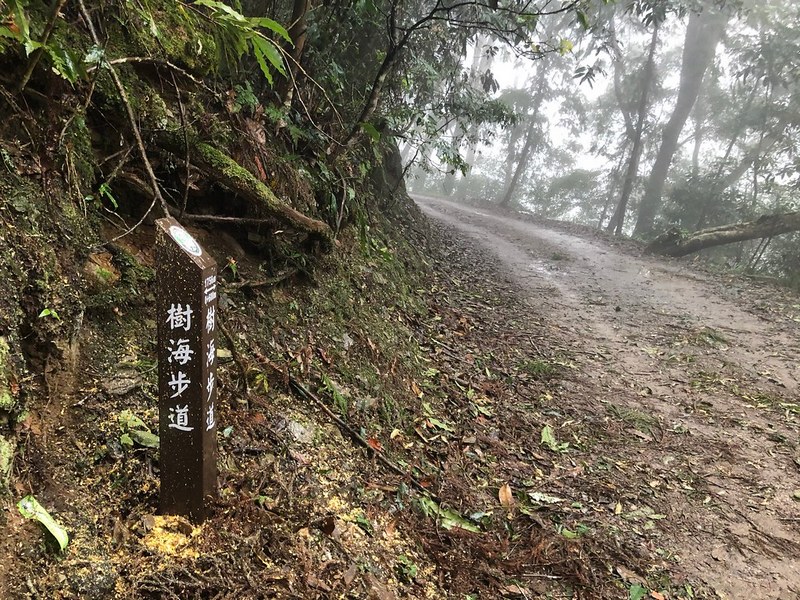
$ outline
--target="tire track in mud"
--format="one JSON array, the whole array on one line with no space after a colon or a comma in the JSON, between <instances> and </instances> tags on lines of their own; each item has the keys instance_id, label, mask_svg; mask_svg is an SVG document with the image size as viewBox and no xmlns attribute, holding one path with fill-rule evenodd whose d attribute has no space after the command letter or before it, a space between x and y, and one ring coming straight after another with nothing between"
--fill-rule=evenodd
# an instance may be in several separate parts
<instances>
[{"instance_id":1,"label":"tire track in mud","mask_svg":"<svg viewBox=\"0 0 800 600\"><path fill-rule=\"evenodd\" d=\"M759 315L720 294L719 282L678 262L632 255L599 241L439 199L416 197L417 203L430 218L446 223L493 252L526 295L533 311L548 318L572 347L584 395L597 397L586 406L602 416L612 403L627 410L644 411L658 420L662 439L632 439L629 455L662 479L653 492L668 509L666 520L657 523L678 558L671 571L703 582L722 598L800 598L800 504L792 496L799 489L798 418L800 411L800 326L777 315ZM673 485L677 473L681 473L680 485ZM642 481L630 481L632 489Z\"/></svg>"}]
</instances>

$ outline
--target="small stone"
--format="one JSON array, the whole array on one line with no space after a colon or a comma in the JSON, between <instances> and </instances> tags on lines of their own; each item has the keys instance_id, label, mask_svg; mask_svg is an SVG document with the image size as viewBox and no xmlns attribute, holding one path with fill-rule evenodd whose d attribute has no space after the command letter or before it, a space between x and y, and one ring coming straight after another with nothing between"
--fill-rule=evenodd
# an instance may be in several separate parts
<instances>
[{"instance_id":1,"label":"small stone","mask_svg":"<svg viewBox=\"0 0 800 600\"><path fill-rule=\"evenodd\" d=\"M187 536L191 535L194 530L194 528L190 522L180 517L176 517L176 527L179 532Z\"/></svg>"},{"instance_id":2,"label":"small stone","mask_svg":"<svg viewBox=\"0 0 800 600\"><path fill-rule=\"evenodd\" d=\"M112 396L122 396L142 386L142 379L140 374L134 370L125 369L116 373L101 383L102 387L106 393Z\"/></svg>"},{"instance_id":3,"label":"small stone","mask_svg":"<svg viewBox=\"0 0 800 600\"><path fill-rule=\"evenodd\" d=\"M296 421L289 419L285 419L284 422L285 429L296 442L304 444L310 444L313 442L316 432L314 427L310 425L304 425Z\"/></svg>"},{"instance_id":4,"label":"small stone","mask_svg":"<svg viewBox=\"0 0 800 600\"><path fill-rule=\"evenodd\" d=\"M143 528L146 533L152 530L155 526L155 519L153 515L146 515L142 517L141 522Z\"/></svg>"}]
</instances>

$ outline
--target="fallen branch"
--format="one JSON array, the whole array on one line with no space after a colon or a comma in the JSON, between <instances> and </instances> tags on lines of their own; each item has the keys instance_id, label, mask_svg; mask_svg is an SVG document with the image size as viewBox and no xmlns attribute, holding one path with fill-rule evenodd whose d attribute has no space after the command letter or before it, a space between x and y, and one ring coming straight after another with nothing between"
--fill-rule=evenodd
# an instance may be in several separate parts
<instances>
[{"instance_id":1,"label":"fallen branch","mask_svg":"<svg viewBox=\"0 0 800 600\"><path fill-rule=\"evenodd\" d=\"M762 216L755 221L738 223L705 229L686 235L674 228L666 232L654 240L647 248L648 252L676 257L684 256L708 248L748 240L771 237L800 230L800 211L788 213Z\"/></svg>"},{"instance_id":2,"label":"fallen branch","mask_svg":"<svg viewBox=\"0 0 800 600\"><path fill-rule=\"evenodd\" d=\"M441 500L424 486L411 474L399 467L373 446L367 440L336 414L316 395L305 387L294 377L251 346L251 351L259 363L274 371L287 381L290 391L302 399L313 402L321 410L345 433L356 443L370 451L381 464L410 483L416 489L439 504Z\"/></svg>"},{"instance_id":3,"label":"fallen branch","mask_svg":"<svg viewBox=\"0 0 800 600\"><path fill-rule=\"evenodd\" d=\"M225 316L216 322L227 341L230 348L232 357L234 361L239 369L241 378L241 386L244 392L245 396L249 396L249 388L247 378L247 368L235 343L235 341L225 322L227 315L224 315L224 311L220 310L219 312L221 317Z\"/></svg>"},{"instance_id":4,"label":"fallen branch","mask_svg":"<svg viewBox=\"0 0 800 600\"><path fill-rule=\"evenodd\" d=\"M276 276L262 280L249 281L249 280L233 283L224 283L225 288L234 290L247 289L251 289L259 287L271 286L290 278L300 272L298 269L291 269Z\"/></svg>"},{"instance_id":5,"label":"fallen branch","mask_svg":"<svg viewBox=\"0 0 800 600\"><path fill-rule=\"evenodd\" d=\"M182 219L194 222L222 223L248 225L275 225L275 219L271 219L244 217L223 216L215 215L183 214Z\"/></svg>"},{"instance_id":6,"label":"fallen branch","mask_svg":"<svg viewBox=\"0 0 800 600\"><path fill-rule=\"evenodd\" d=\"M258 213L271 217L297 230L305 232L321 240L329 247L333 245L333 232L325 222L310 217L298 211L279 199L269 187L229 156L211 145L188 136L191 149L192 162L198 169L252 203ZM185 148L184 136L179 131L162 131L155 134L156 143L168 151L178 155L183 155Z\"/></svg>"}]
</instances>

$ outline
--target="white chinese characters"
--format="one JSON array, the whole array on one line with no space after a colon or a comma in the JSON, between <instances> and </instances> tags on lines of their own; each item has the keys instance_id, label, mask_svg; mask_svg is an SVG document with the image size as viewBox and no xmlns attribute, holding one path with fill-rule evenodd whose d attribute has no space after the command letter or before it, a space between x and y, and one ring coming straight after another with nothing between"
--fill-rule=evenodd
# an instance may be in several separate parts
<instances>
[{"instance_id":1,"label":"white chinese characters","mask_svg":"<svg viewBox=\"0 0 800 600\"><path fill-rule=\"evenodd\" d=\"M170 367L167 373L166 385L169 398L167 424L170 429L188 433L198 428L213 432L216 426L215 410L216 390L216 379L215 372L217 351L215 338L216 320L217 279L215 274L204 278L201 298L202 306L186 302L170 303L164 314L167 331L167 340L165 358Z\"/></svg>"},{"instance_id":2,"label":"white chinese characters","mask_svg":"<svg viewBox=\"0 0 800 600\"><path fill-rule=\"evenodd\" d=\"M173 330L182 328L183 330L188 332L191 327L193 311L188 303L185 308L183 308L181 302L176 305L172 303L168 311L168 316L166 322L170 325L170 329Z\"/></svg>"},{"instance_id":3,"label":"white chinese characters","mask_svg":"<svg viewBox=\"0 0 800 600\"><path fill-rule=\"evenodd\" d=\"M193 430L195 428L189 425L189 413L188 404L180 407L179 403L176 407L170 407L168 416L169 422L168 427L182 431L188 432Z\"/></svg>"},{"instance_id":4,"label":"white chinese characters","mask_svg":"<svg viewBox=\"0 0 800 600\"><path fill-rule=\"evenodd\" d=\"M188 303L184 306L180 303L176 304L172 303L168 309L166 322L169 326L171 331L180 330L187 332L191 330L193 310ZM193 360L194 351L190 346L190 339L180 337L176 339L169 339L168 361L184 368ZM187 432L191 431L195 428L189 424L189 405L177 403L174 407L169 407L169 428ZM180 398L189 387L192 382L185 371L178 368L177 372L171 372L169 381L167 383L172 393L170 398Z\"/></svg>"}]
</instances>

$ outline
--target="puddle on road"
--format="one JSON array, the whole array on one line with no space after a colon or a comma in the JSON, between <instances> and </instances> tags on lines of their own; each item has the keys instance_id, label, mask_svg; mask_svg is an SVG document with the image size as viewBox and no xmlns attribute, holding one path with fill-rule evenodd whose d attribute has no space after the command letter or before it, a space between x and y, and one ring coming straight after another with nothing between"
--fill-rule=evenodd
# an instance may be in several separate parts
<instances>
[{"instance_id":1,"label":"puddle on road","mask_svg":"<svg viewBox=\"0 0 800 600\"><path fill-rule=\"evenodd\" d=\"M543 262L535 262L531 263L527 266L527 270L543 275L545 278L550 279L554 278L555 274L558 270L550 266Z\"/></svg>"}]
</instances>

